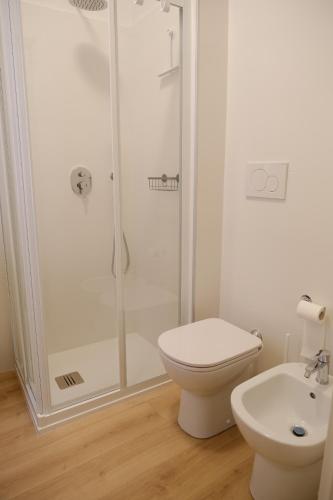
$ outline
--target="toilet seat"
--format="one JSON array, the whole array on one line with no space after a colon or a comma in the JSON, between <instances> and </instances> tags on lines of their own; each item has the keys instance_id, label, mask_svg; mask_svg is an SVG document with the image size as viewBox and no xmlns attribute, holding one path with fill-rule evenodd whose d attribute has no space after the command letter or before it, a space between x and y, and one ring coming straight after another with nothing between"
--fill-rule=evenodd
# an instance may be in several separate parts
<instances>
[{"instance_id":1,"label":"toilet seat","mask_svg":"<svg viewBox=\"0 0 333 500\"><path fill-rule=\"evenodd\" d=\"M169 363L174 365L186 372L199 373L214 373L231 366L240 363L240 362L249 358L254 358L258 355L259 351L258 349L252 352L245 355L236 357L231 360L227 361L221 363L216 365L208 366L201 367L193 366L176 361L161 351L160 356L165 359L168 359Z\"/></svg>"},{"instance_id":2,"label":"toilet seat","mask_svg":"<svg viewBox=\"0 0 333 500\"><path fill-rule=\"evenodd\" d=\"M237 327L219 318L211 318L170 330L160 335L158 342L160 350L166 357L188 369L200 369L204 371L218 369L225 365L231 364L257 353L262 346L260 339Z\"/></svg>"}]
</instances>

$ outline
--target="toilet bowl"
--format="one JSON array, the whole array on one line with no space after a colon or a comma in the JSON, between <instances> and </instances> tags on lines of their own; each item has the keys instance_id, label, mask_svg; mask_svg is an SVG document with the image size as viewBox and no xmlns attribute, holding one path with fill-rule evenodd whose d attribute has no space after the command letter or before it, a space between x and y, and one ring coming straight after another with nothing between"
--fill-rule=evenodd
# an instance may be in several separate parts
<instances>
[{"instance_id":1,"label":"toilet bowl","mask_svg":"<svg viewBox=\"0 0 333 500\"><path fill-rule=\"evenodd\" d=\"M219 433L234 424L230 401L230 396L234 387L248 377L248 369L263 347L260 339L241 329L221 319L211 318L176 328L161 334L158 340L160 355L166 370L172 380L182 388L181 395L178 422L181 428L190 435L199 438L207 438Z\"/></svg>"}]
</instances>

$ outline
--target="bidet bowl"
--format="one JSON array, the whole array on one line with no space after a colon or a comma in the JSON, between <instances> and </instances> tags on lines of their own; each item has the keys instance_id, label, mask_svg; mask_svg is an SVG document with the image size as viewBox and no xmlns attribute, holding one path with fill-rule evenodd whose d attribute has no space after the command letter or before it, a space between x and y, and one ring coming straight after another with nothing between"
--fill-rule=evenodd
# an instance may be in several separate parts
<instances>
[{"instance_id":1,"label":"bidet bowl","mask_svg":"<svg viewBox=\"0 0 333 500\"><path fill-rule=\"evenodd\" d=\"M245 439L255 452L270 460L286 466L303 467L314 463L322 458L327 431L333 382L332 376L328 385L319 385L315 380L314 374L309 380L304 377L305 363L286 363L277 366L250 379L234 389L231 396L232 411L237 424ZM301 437L294 435L292 431L294 425L301 426L305 431L305 435Z\"/></svg>"}]
</instances>

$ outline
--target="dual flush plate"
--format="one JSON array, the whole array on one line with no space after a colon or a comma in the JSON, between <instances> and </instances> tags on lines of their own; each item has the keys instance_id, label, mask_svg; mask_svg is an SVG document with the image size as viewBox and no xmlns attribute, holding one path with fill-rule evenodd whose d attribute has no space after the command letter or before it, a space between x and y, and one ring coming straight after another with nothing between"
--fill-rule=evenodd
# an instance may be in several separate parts
<instances>
[{"instance_id":1,"label":"dual flush plate","mask_svg":"<svg viewBox=\"0 0 333 500\"><path fill-rule=\"evenodd\" d=\"M284 200L286 197L287 179L289 163L283 162L252 162L247 164L246 195L249 198L263 198Z\"/></svg>"}]
</instances>

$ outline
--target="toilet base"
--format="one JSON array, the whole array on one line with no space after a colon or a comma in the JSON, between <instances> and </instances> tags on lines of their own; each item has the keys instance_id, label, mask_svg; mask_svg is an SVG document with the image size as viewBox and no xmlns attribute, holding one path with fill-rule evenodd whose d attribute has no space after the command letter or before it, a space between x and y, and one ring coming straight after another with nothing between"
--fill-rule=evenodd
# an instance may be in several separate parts
<instances>
[{"instance_id":1,"label":"toilet base","mask_svg":"<svg viewBox=\"0 0 333 500\"><path fill-rule=\"evenodd\" d=\"M307 500L316 500L318 493L321 472L322 460L310 465L302 467L288 467L278 463L269 460L259 454L256 454L250 483L251 494L255 500L294 500L298 499Z\"/></svg>"},{"instance_id":2,"label":"toilet base","mask_svg":"<svg viewBox=\"0 0 333 500\"><path fill-rule=\"evenodd\" d=\"M224 390L215 394L201 396L185 390L181 391L180 407L179 411L178 422L181 428L187 433L196 438L208 438L217 434L227 429L235 424L231 409L230 398L232 387L228 390Z\"/></svg>"}]
</instances>

